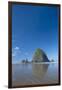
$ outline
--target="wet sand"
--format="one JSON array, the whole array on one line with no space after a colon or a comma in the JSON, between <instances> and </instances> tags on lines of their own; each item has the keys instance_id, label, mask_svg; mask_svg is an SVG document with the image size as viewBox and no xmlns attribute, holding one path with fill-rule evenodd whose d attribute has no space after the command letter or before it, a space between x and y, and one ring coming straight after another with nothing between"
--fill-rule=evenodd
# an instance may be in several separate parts
<instances>
[{"instance_id":1,"label":"wet sand","mask_svg":"<svg viewBox=\"0 0 62 90\"><path fill-rule=\"evenodd\" d=\"M45 63L41 64L37 63L39 64L13 64L12 67L12 85L13 87L18 86L31 85L37 85L50 84L57 84L58 82L58 67L57 63L47 63L43 64Z\"/></svg>"}]
</instances>

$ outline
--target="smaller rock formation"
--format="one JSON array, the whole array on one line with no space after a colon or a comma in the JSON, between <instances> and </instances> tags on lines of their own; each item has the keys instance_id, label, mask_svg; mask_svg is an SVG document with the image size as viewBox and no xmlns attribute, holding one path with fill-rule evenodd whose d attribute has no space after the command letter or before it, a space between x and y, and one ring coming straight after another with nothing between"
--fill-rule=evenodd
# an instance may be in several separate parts
<instances>
[{"instance_id":1,"label":"smaller rock formation","mask_svg":"<svg viewBox=\"0 0 62 90\"><path fill-rule=\"evenodd\" d=\"M51 61L52 62L54 62L53 58Z\"/></svg>"}]
</instances>

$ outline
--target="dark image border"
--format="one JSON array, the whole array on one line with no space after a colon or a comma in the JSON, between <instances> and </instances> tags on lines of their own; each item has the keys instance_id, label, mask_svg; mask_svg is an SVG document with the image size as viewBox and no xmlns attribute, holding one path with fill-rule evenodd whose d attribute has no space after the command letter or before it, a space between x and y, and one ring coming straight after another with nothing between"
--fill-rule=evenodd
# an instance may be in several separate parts
<instances>
[{"instance_id":1,"label":"dark image border","mask_svg":"<svg viewBox=\"0 0 62 90\"><path fill-rule=\"evenodd\" d=\"M60 76L61 78L60 73L61 69L60 68L60 62L61 64L60 60L61 56L60 58L60 6L61 8L60 4L51 4L47 3L49 4L43 3L35 3L29 2L31 3L27 2L16 2L12 1L14 2L10 1L8 3L8 88L16 88L29 87L33 87L46 86L51 86L60 85L61 83ZM21 86L23 85L13 87L12 84L12 6L13 4L24 5L28 5L39 6L43 6L41 5L46 6L59 7L59 14L58 27L58 66L59 64L58 71L58 83L45 84L41 85L42 84L36 85L27 85Z\"/></svg>"}]
</instances>

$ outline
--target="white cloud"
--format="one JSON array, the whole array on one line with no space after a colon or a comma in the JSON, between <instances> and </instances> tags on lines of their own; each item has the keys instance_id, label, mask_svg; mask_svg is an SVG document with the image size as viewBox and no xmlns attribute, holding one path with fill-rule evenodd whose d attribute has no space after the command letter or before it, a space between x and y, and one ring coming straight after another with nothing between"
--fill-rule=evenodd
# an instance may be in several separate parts
<instances>
[{"instance_id":1,"label":"white cloud","mask_svg":"<svg viewBox=\"0 0 62 90\"><path fill-rule=\"evenodd\" d=\"M19 50L19 47L16 47L13 49L18 50Z\"/></svg>"},{"instance_id":2,"label":"white cloud","mask_svg":"<svg viewBox=\"0 0 62 90\"><path fill-rule=\"evenodd\" d=\"M15 48L12 48L12 57L15 57L16 55L21 53L20 48L16 46Z\"/></svg>"}]
</instances>

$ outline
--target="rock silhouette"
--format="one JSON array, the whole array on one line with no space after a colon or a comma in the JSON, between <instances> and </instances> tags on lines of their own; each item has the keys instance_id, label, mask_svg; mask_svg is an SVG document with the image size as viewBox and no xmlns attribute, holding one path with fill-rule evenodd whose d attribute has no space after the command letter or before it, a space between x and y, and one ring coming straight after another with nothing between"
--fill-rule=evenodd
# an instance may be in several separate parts
<instances>
[{"instance_id":1,"label":"rock silhouette","mask_svg":"<svg viewBox=\"0 0 62 90\"><path fill-rule=\"evenodd\" d=\"M38 48L37 48L33 56L32 62L49 62L48 58L44 51L42 49Z\"/></svg>"}]
</instances>

